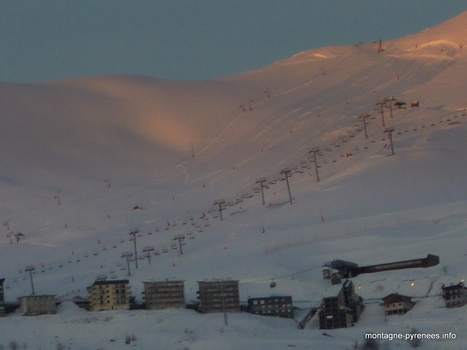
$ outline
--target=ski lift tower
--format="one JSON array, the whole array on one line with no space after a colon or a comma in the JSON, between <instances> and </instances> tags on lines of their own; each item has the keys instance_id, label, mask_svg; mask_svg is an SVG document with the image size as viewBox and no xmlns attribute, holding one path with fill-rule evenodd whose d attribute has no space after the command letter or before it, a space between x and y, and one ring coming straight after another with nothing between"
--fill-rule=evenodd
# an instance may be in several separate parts
<instances>
[{"instance_id":1,"label":"ski lift tower","mask_svg":"<svg viewBox=\"0 0 467 350\"><path fill-rule=\"evenodd\" d=\"M214 205L218 205L218 209L220 217L220 220L223 221L222 211L224 210L223 205L227 202L223 199L217 199L216 201L215 199Z\"/></svg>"},{"instance_id":2,"label":"ski lift tower","mask_svg":"<svg viewBox=\"0 0 467 350\"><path fill-rule=\"evenodd\" d=\"M365 139L368 139L367 124L368 124L367 120L371 115L371 113L364 113L359 116L359 119L363 122L365 135Z\"/></svg>"},{"instance_id":3,"label":"ski lift tower","mask_svg":"<svg viewBox=\"0 0 467 350\"><path fill-rule=\"evenodd\" d=\"M285 178L287 185L289 197L290 204L293 204L292 198L289 181L288 179L291 173L291 170L289 168L285 168L281 170L280 174L282 174L286 177Z\"/></svg>"},{"instance_id":4,"label":"ski lift tower","mask_svg":"<svg viewBox=\"0 0 467 350\"><path fill-rule=\"evenodd\" d=\"M393 96L389 96L384 99L385 105L385 107L390 109L390 118L394 118L393 113L393 111L392 106L393 108L392 102L398 100Z\"/></svg>"},{"instance_id":5,"label":"ski lift tower","mask_svg":"<svg viewBox=\"0 0 467 350\"><path fill-rule=\"evenodd\" d=\"M386 100L381 100L376 103L377 106L379 106L379 113L381 114L382 120L382 126L385 127L386 127L384 116L384 106L386 102Z\"/></svg>"},{"instance_id":6,"label":"ski lift tower","mask_svg":"<svg viewBox=\"0 0 467 350\"><path fill-rule=\"evenodd\" d=\"M128 275L129 276L131 276L130 265L130 258L133 257L133 253L131 252L125 252L121 254L122 259L123 258L126 258L127 263Z\"/></svg>"},{"instance_id":7,"label":"ski lift tower","mask_svg":"<svg viewBox=\"0 0 467 350\"><path fill-rule=\"evenodd\" d=\"M135 264L136 270L138 267L138 262L137 251L136 240L136 236L140 231L137 229L136 229L128 233L133 236L134 250L135 260Z\"/></svg>"},{"instance_id":8,"label":"ski lift tower","mask_svg":"<svg viewBox=\"0 0 467 350\"><path fill-rule=\"evenodd\" d=\"M29 272L31 285L32 293L32 295L35 295L35 291L34 286L32 273L35 269L34 265L29 265L25 267L25 271L28 272Z\"/></svg>"},{"instance_id":9,"label":"ski lift tower","mask_svg":"<svg viewBox=\"0 0 467 350\"><path fill-rule=\"evenodd\" d=\"M147 246L143 248L143 252L145 252L149 262L149 265L151 265L151 252L155 250L156 249L152 246Z\"/></svg>"},{"instance_id":10,"label":"ski lift tower","mask_svg":"<svg viewBox=\"0 0 467 350\"><path fill-rule=\"evenodd\" d=\"M268 180L264 177L263 177L256 179L256 183L260 185L262 197L262 202L263 206L265 205L264 188L266 187L265 184L267 181Z\"/></svg>"},{"instance_id":11,"label":"ski lift tower","mask_svg":"<svg viewBox=\"0 0 467 350\"><path fill-rule=\"evenodd\" d=\"M185 244L185 235L183 234L177 234L173 239L174 241L178 241L179 249L180 256L181 255L183 255L183 251L182 246L186 245Z\"/></svg>"},{"instance_id":12,"label":"ski lift tower","mask_svg":"<svg viewBox=\"0 0 467 350\"><path fill-rule=\"evenodd\" d=\"M313 160L315 164L316 179L318 183L320 181L319 176L318 168L317 157L317 153L321 152L320 151L319 147L313 147L310 151L309 153L313 153Z\"/></svg>"},{"instance_id":13,"label":"ski lift tower","mask_svg":"<svg viewBox=\"0 0 467 350\"><path fill-rule=\"evenodd\" d=\"M394 155L395 153L393 143L392 132L396 131L395 130L394 127L389 127L385 129L385 132L387 132L389 137L391 148L391 155Z\"/></svg>"}]
</instances>

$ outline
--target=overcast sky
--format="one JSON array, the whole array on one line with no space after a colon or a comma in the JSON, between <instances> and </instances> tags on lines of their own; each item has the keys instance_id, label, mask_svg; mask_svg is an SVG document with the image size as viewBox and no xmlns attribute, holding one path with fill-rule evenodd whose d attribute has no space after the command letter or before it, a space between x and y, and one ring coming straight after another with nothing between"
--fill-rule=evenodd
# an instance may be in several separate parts
<instances>
[{"instance_id":1,"label":"overcast sky","mask_svg":"<svg viewBox=\"0 0 467 350\"><path fill-rule=\"evenodd\" d=\"M436 25L467 11L467 0L212 0L0 0L0 81L19 82L35 82L85 76L116 74L136 74L162 78L186 80L203 80L250 71L290 57L299 52L326 46L346 45L398 38L415 33Z\"/></svg>"}]
</instances>

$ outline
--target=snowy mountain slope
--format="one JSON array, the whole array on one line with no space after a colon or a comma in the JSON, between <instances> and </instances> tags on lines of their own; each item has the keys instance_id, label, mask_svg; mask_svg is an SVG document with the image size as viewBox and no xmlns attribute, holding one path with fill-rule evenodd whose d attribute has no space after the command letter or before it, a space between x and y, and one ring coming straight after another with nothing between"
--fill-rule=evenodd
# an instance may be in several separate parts
<instances>
[{"instance_id":1,"label":"snowy mountain slope","mask_svg":"<svg viewBox=\"0 0 467 350\"><path fill-rule=\"evenodd\" d=\"M202 316L183 311L170 316L147 313L137 315L139 325L159 320L187 318L186 327L171 322L166 348L177 348L176 342L191 338L189 348L234 348L239 334L245 334L245 342L256 348L282 348L290 343L302 348L322 343L337 349L351 346L352 340L361 340L365 331L396 331L418 325L419 331L457 331L461 345L464 310L443 310L438 295L441 284L456 283L465 277L465 233L467 215L464 154L467 117L464 110L466 62L461 40L466 30L466 13L449 22L410 37L383 43L384 52L377 53L378 44L312 50L257 71L212 81L184 82L122 76L88 78L29 85L1 83L0 114L3 126L0 132L2 170L0 180L2 198L0 209L4 235L26 234L18 244L11 244L5 236L0 245L7 301L31 292L24 266L36 265L34 280L38 293L52 293L68 299L76 295L86 296L86 289L98 274L105 273L114 278L127 278L128 271L120 253L134 249L127 233L138 227L141 236L137 238L140 257L144 246L154 246L161 254L152 256L152 264L140 259L138 270L131 266L132 293L140 300L143 280L178 277L186 280L187 300L196 299L197 280L232 277L241 281L241 299L273 293L293 295L296 307L318 306L326 287L320 270L323 263L338 257L363 265L422 257L429 253L440 255L442 263L437 267L357 276L354 280L359 292L370 304L394 291L421 298L413 312L385 323L380 306L370 305L355 328L333 332L341 341L321 336L313 319L305 333L297 333L294 323L233 314L232 326L222 332L209 330L211 320L220 315L204 317L205 327L198 326L195 339L179 330L194 328ZM394 109L394 119L385 108L385 125L394 127L394 157L375 104L389 95L407 103L408 109ZM289 205L287 187L279 172L287 166L294 171L289 180L294 203ZM63 316L47 316L52 330L60 317L89 318L95 315L78 316L76 310L63 310ZM170 247L176 234L187 235L183 256ZM312 147L320 147L318 183L309 151ZM255 183L258 177L268 178L264 207ZM286 327L283 339L275 344L263 343L280 327ZM105 337L96 337L101 347L113 348L109 341L117 333L105 329ZM72 330L59 330L60 335L76 339L83 348L91 347ZM371 112L366 140L358 115ZM227 203L221 222L214 200L225 199ZM146 350L151 340L151 328L139 333L149 339L136 346ZM97 322L102 329L113 323L99 314ZM22 327L34 327L20 316L12 318ZM124 324L130 316L117 312L114 317ZM11 329L10 317L2 320L2 326ZM440 320L431 324L422 321L437 316ZM441 348L439 343L426 343L427 348ZM419 108L410 108L411 101L420 100ZM278 282L275 290L268 287L272 279ZM46 346L46 336L37 343ZM259 326L258 334L250 331Z\"/></svg>"}]
</instances>

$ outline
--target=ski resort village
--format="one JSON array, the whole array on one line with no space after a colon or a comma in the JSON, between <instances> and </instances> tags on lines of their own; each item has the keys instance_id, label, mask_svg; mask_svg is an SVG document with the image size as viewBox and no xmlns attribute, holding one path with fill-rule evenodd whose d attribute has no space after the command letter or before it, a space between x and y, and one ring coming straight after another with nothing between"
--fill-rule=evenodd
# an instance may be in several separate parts
<instances>
[{"instance_id":1,"label":"ski resort village","mask_svg":"<svg viewBox=\"0 0 467 350\"><path fill-rule=\"evenodd\" d=\"M210 349L425 349L466 350L467 279L467 83L467 12L446 22L404 38L313 49L255 71L206 81L179 81L124 75L89 77L30 84L0 83L1 152L0 201L1 238L0 243L0 349L62 350L129 349L201 350Z\"/></svg>"}]
</instances>

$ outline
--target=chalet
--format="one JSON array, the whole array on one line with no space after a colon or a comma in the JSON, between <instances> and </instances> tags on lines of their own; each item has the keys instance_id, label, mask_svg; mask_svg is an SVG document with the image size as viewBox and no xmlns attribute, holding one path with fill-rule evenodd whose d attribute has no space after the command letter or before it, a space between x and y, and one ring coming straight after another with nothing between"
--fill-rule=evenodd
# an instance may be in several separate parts
<instances>
[{"instance_id":1,"label":"chalet","mask_svg":"<svg viewBox=\"0 0 467 350\"><path fill-rule=\"evenodd\" d=\"M248 312L258 315L271 316L281 317L286 318L293 318L293 311L292 296L269 296L271 297L252 298L248 299Z\"/></svg>"},{"instance_id":2,"label":"chalet","mask_svg":"<svg viewBox=\"0 0 467 350\"><path fill-rule=\"evenodd\" d=\"M352 327L358 320L364 309L363 300L361 297L355 294L353 282L347 279L342 285L333 285L328 288L327 295L324 297L318 312L320 329L331 329Z\"/></svg>"},{"instance_id":3,"label":"chalet","mask_svg":"<svg viewBox=\"0 0 467 350\"><path fill-rule=\"evenodd\" d=\"M25 316L33 316L47 314L56 314L56 304L55 295L33 295L29 296L26 296L19 298L20 302L20 307L21 313Z\"/></svg>"},{"instance_id":4,"label":"chalet","mask_svg":"<svg viewBox=\"0 0 467 350\"><path fill-rule=\"evenodd\" d=\"M213 281L203 281L198 282L199 288L199 311L202 313L229 312L240 312L239 289L239 280L215 280Z\"/></svg>"},{"instance_id":5,"label":"chalet","mask_svg":"<svg viewBox=\"0 0 467 350\"><path fill-rule=\"evenodd\" d=\"M461 307L465 305L467 301L467 295L466 290L467 288L463 285L465 284L461 282L455 285L445 286L443 283L442 287L443 299L445 300L445 304L447 308L457 307Z\"/></svg>"},{"instance_id":6,"label":"chalet","mask_svg":"<svg viewBox=\"0 0 467 350\"><path fill-rule=\"evenodd\" d=\"M144 286L144 291L146 303L146 309L156 310L168 308L184 308L185 304L184 281L177 280L179 281L165 281L147 282L143 282Z\"/></svg>"},{"instance_id":7,"label":"chalet","mask_svg":"<svg viewBox=\"0 0 467 350\"><path fill-rule=\"evenodd\" d=\"M382 299L385 310L385 315L402 315L406 313L412 309L416 302L412 302L412 298L408 296L401 295L396 293L392 293Z\"/></svg>"},{"instance_id":8,"label":"chalet","mask_svg":"<svg viewBox=\"0 0 467 350\"><path fill-rule=\"evenodd\" d=\"M5 306L4 289L4 278L1 278L0 281L0 317L4 317L6 314Z\"/></svg>"},{"instance_id":9,"label":"chalet","mask_svg":"<svg viewBox=\"0 0 467 350\"><path fill-rule=\"evenodd\" d=\"M90 307L90 311L96 311L128 309L130 308L130 303L129 280L96 280L92 285L88 287Z\"/></svg>"}]
</instances>

